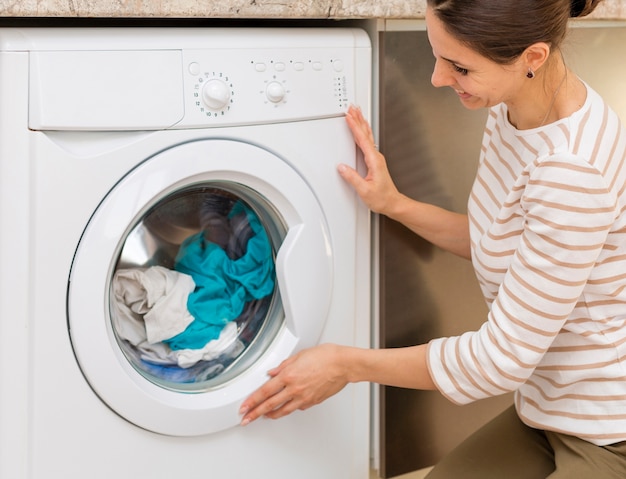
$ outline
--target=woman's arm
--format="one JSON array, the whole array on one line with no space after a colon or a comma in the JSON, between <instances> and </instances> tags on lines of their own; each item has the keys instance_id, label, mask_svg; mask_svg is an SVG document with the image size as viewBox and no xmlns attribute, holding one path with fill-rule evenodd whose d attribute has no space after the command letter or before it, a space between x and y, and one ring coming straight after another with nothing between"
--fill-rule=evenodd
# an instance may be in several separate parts
<instances>
[{"instance_id":1,"label":"woman's arm","mask_svg":"<svg viewBox=\"0 0 626 479\"><path fill-rule=\"evenodd\" d=\"M270 379L241 405L240 412L243 416L241 425L245 425L262 416L274 419L282 417L298 409L303 410L320 403L344 388L346 384L365 381L394 386L417 389L436 389L428 370L426 360L427 345L402 348L374 350L328 344L318 346L302 351L284 361L276 368L268 372Z\"/></svg>"},{"instance_id":2,"label":"woman's arm","mask_svg":"<svg viewBox=\"0 0 626 479\"><path fill-rule=\"evenodd\" d=\"M352 107L347 111L346 120L353 134L356 143L363 152L367 171L366 177L362 177L352 168L344 164L339 165L338 170L344 180L350 184L368 207L373 211L384 215L402 224L431 243L445 250L465 258L470 259L470 244L468 219L466 215L451 212L436 206L416 201L404 195L398 191L389 173L384 156L376 148L370 126L358 108Z\"/></svg>"}]
</instances>

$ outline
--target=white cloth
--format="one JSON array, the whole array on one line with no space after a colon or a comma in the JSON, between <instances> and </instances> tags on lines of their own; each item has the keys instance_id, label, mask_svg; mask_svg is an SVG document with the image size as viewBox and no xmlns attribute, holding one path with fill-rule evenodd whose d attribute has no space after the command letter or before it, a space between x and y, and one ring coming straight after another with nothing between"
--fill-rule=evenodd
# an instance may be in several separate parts
<instances>
[{"instance_id":1,"label":"white cloth","mask_svg":"<svg viewBox=\"0 0 626 479\"><path fill-rule=\"evenodd\" d=\"M238 332L236 322L229 322L223 328L218 338L210 341L201 349L184 349L171 352L176 358L177 364L183 368L188 368L200 361L209 361L215 359L222 354L226 354L230 357L236 357L242 352L244 345L237 338Z\"/></svg>"},{"instance_id":2,"label":"white cloth","mask_svg":"<svg viewBox=\"0 0 626 479\"><path fill-rule=\"evenodd\" d=\"M194 319L187 309L187 300L189 295L195 288L195 284L191 276L159 266L155 266L147 269L126 269L117 271L113 280L113 288L116 312L114 318L116 329L119 335L136 345L146 341L150 344L154 344L174 336L184 331Z\"/></svg>"}]
</instances>

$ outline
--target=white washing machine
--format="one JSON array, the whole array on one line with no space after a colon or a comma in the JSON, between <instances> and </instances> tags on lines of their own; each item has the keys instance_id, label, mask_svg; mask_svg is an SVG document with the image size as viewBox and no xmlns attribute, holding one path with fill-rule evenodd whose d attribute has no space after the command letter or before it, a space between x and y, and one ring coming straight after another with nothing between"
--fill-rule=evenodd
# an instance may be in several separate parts
<instances>
[{"instance_id":1,"label":"white washing machine","mask_svg":"<svg viewBox=\"0 0 626 479\"><path fill-rule=\"evenodd\" d=\"M365 32L353 29L188 29L182 28L0 29L0 478L218 478L326 479L367 478L368 471L369 423L368 385L352 385L322 405L277 421L261 420L240 428L238 410L242 401L266 380L266 371L299 349L325 341L365 347L369 345L370 250L369 213L335 171L339 162L358 165L358 154L343 115L351 102L370 112L371 48Z\"/></svg>"}]
</instances>

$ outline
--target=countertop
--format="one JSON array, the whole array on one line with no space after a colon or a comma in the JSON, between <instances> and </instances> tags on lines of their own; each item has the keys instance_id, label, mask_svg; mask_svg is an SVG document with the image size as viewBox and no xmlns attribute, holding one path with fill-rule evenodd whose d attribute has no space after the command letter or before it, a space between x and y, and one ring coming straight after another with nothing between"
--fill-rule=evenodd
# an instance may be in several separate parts
<instances>
[{"instance_id":1,"label":"countertop","mask_svg":"<svg viewBox=\"0 0 626 479\"><path fill-rule=\"evenodd\" d=\"M426 0L389 0L384 2L371 0L161 0L157 1L151 0L0 0L0 17L54 17L77 18L198 18L285 19L410 19L423 18ZM626 19L626 0L605 0L591 18L600 19Z\"/></svg>"}]
</instances>

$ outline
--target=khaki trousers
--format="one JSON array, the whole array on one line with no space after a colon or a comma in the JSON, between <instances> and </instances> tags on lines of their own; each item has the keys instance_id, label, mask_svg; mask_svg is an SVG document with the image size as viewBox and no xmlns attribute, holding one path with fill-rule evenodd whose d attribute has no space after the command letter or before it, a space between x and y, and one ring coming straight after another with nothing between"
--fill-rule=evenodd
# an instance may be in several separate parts
<instances>
[{"instance_id":1,"label":"khaki trousers","mask_svg":"<svg viewBox=\"0 0 626 479\"><path fill-rule=\"evenodd\" d=\"M450 453L427 475L425 479L626 479L626 441L607 446L601 447L572 436L533 429L522 423L512 406L473 434Z\"/></svg>"}]
</instances>

